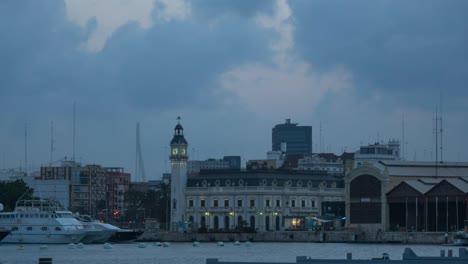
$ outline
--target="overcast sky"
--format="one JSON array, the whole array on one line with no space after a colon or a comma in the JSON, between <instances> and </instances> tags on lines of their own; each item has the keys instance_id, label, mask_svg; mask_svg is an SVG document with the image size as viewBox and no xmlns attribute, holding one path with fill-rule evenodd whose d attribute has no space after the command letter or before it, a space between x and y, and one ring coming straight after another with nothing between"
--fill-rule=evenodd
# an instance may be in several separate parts
<instances>
[{"instance_id":1,"label":"overcast sky","mask_svg":"<svg viewBox=\"0 0 468 264\"><path fill-rule=\"evenodd\" d=\"M318 150L320 123L322 127L323 149L328 152L356 151L360 145L393 138L401 140L403 115L405 122L406 157L410 160L435 160L434 117L437 108L443 110L443 160L468 161L468 0L321 1L299 0L294 1L152 0L28 0L2 0L0 5L0 142L1 168L25 166L24 130L27 126L27 156L29 171L50 162L51 120L54 124L54 143L53 162L73 155L73 103L76 102L76 157L85 164L91 163L124 168L133 174L135 165L135 126L140 121L143 156L148 179L157 179L168 166L169 146L177 116L181 116L192 159L221 158L225 155L241 155L243 160L264 158L271 147L271 128L288 117L302 125L313 125L314 150Z\"/></svg>"}]
</instances>

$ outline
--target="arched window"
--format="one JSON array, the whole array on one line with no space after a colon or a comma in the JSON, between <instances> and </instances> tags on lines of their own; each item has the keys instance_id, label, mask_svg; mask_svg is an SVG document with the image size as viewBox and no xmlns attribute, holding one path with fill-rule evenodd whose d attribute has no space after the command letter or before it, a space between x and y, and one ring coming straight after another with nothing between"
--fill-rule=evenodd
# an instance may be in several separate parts
<instances>
[{"instance_id":1,"label":"arched window","mask_svg":"<svg viewBox=\"0 0 468 264\"><path fill-rule=\"evenodd\" d=\"M350 223L381 223L381 181L375 177L370 175L361 175L356 178L350 182Z\"/></svg>"},{"instance_id":2,"label":"arched window","mask_svg":"<svg viewBox=\"0 0 468 264\"><path fill-rule=\"evenodd\" d=\"M250 227L254 229L255 229L255 216L251 216L250 219Z\"/></svg>"},{"instance_id":3,"label":"arched window","mask_svg":"<svg viewBox=\"0 0 468 264\"><path fill-rule=\"evenodd\" d=\"M270 229L270 220L269 216L266 216L265 219L265 227L266 231L269 231Z\"/></svg>"},{"instance_id":4,"label":"arched window","mask_svg":"<svg viewBox=\"0 0 468 264\"><path fill-rule=\"evenodd\" d=\"M226 215L224 218L224 228L225 230L229 230L229 223L230 225L229 220L229 216Z\"/></svg>"},{"instance_id":5,"label":"arched window","mask_svg":"<svg viewBox=\"0 0 468 264\"><path fill-rule=\"evenodd\" d=\"M242 228L243 226L243 220L242 216L238 216L237 221L237 226L238 228Z\"/></svg>"},{"instance_id":6,"label":"arched window","mask_svg":"<svg viewBox=\"0 0 468 264\"><path fill-rule=\"evenodd\" d=\"M214 216L214 228L215 230L219 229L219 217L218 216Z\"/></svg>"},{"instance_id":7,"label":"arched window","mask_svg":"<svg viewBox=\"0 0 468 264\"><path fill-rule=\"evenodd\" d=\"M201 226L202 228L206 228L206 218L207 217L203 216L201 218Z\"/></svg>"}]
</instances>

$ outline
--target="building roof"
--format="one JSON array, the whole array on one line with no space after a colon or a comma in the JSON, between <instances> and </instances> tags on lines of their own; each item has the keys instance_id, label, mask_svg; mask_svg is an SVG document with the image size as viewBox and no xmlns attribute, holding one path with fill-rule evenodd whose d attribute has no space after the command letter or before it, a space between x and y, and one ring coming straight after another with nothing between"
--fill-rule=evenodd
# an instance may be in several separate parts
<instances>
[{"instance_id":1,"label":"building roof","mask_svg":"<svg viewBox=\"0 0 468 264\"><path fill-rule=\"evenodd\" d=\"M445 181L449 182L449 183L463 192L468 194L468 182L465 181L461 179L445 179Z\"/></svg>"},{"instance_id":2,"label":"building roof","mask_svg":"<svg viewBox=\"0 0 468 264\"><path fill-rule=\"evenodd\" d=\"M217 183L219 186L236 185L240 185L241 181L244 186L259 186L263 185L268 186L283 186L288 185L292 187L318 187L321 183L326 182L327 186L335 182L336 188L344 188L344 183L343 179L329 175L325 172L320 171L306 172L308 173L298 172L264 171L219 171L215 172L203 172L197 175L189 175L187 183L187 187L202 186L202 182L210 186L215 186Z\"/></svg>"},{"instance_id":3,"label":"building roof","mask_svg":"<svg viewBox=\"0 0 468 264\"><path fill-rule=\"evenodd\" d=\"M420 162L387 160L383 161L382 159L376 166L381 169L387 169L390 176L427 177L464 177L468 176L468 163L463 163L447 162L435 164L435 162Z\"/></svg>"},{"instance_id":4,"label":"building roof","mask_svg":"<svg viewBox=\"0 0 468 264\"><path fill-rule=\"evenodd\" d=\"M432 188L438 183L442 180L440 178L437 182L429 183L418 180L410 180L404 181L404 182L422 194L424 194Z\"/></svg>"}]
</instances>

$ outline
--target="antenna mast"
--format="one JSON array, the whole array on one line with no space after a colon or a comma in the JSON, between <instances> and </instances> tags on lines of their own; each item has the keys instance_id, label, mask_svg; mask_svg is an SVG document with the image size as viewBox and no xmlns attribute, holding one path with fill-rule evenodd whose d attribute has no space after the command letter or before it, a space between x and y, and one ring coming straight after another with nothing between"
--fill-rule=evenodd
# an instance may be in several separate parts
<instances>
[{"instance_id":1,"label":"antenna mast","mask_svg":"<svg viewBox=\"0 0 468 264\"><path fill-rule=\"evenodd\" d=\"M435 164L436 162L435 166L436 178L438 175L438 119L439 121L438 114L438 110L436 107L435 122Z\"/></svg>"},{"instance_id":2,"label":"antenna mast","mask_svg":"<svg viewBox=\"0 0 468 264\"><path fill-rule=\"evenodd\" d=\"M25 136L24 140L25 148L24 152L25 164L25 172L27 176L27 124L25 124L25 131L24 136Z\"/></svg>"},{"instance_id":3,"label":"antenna mast","mask_svg":"<svg viewBox=\"0 0 468 264\"><path fill-rule=\"evenodd\" d=\"M50 168L52 165L53 154L54 148L54 142L53 125L53 121L51 121L51 137L50 154Z\"/></svg>"},{"instance_id":4,"label":"antenna mast","mask_svg":"<svg viewBox=\"0 0 468 264\"><path fill-rule=\"evenodd\" d=\"M442 117L442 93L441 91L440 98L440 119L439 117L440 123L440 163L444 162L443 161L443 134Z\"/></svg>"},{"instance_id":5,"label":"antenna mast","mask_svg":"<svg viewBox=\"0 0 468 264\"><path fill-rule=\"evenodd\" d=\"M76 101L74 101L74 105L73 118L73 140L72 157L72 161L75 161L75 133L76 129L75 131L76 125Z\"/></svg>"},{"instance_id":6,"label":"antenna mast","mask_svg":"<svg viewBox=\"0 0 468 264\"><path fill-rule=\"evenodd\" d=\"M402 147L402 150L400 154L401 154L402 158L402 160L405 160L405 129L404 114L402 116L402 145L401 143Z\"/></svg>"}]
</instances>

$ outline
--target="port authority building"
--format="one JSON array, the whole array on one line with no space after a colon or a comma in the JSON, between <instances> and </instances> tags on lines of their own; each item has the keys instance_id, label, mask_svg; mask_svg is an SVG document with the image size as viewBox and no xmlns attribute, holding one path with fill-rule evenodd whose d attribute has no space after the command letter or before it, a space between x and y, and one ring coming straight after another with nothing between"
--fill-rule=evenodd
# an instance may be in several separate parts
<instances>
[{"instance_id":1,"label":"port authority building","mask_svg":"<svg viewBox=\"0 0 468 264\"><path fill-rule=\"evenodd\" d=\"M183 134L183 128L180 123L175 127L171 147L171 232L181 232L245 230L259 231L312 230L318 228L340 229L344 228L361 232L398 231L448 232L458 230L467 225L468 213L468 163L434 162L413 162L399 160L399 143L393 140L385 145L378 144L362 147L355 155L353 161L347 160L342 162L345 169L342 175L331 172L340 170L321 171L315 169L313 163L308 170L292 169L277 169L205 171L201 170L194 174L189 173L187 165L189 161L187 153L188 143ZM312 154L311 158L296 163L312 162L317 158ZM294 164L286 158L285 163Z\"/></svg>"},{"instance_id":2,"label":"port authority building","mask_svg":"<svg viewBox=\"0 0 468 264\"><path fill-rule=\"evenodd\" d=\"M441 163L429 162L416 162L391 160L368 163L361 163L345 177L346 221L346 226L363 232L394 231L447 232L459 230L467 225L468 213L468 163L459 163L445 162Z\"/></svg>"}]
</instances>

